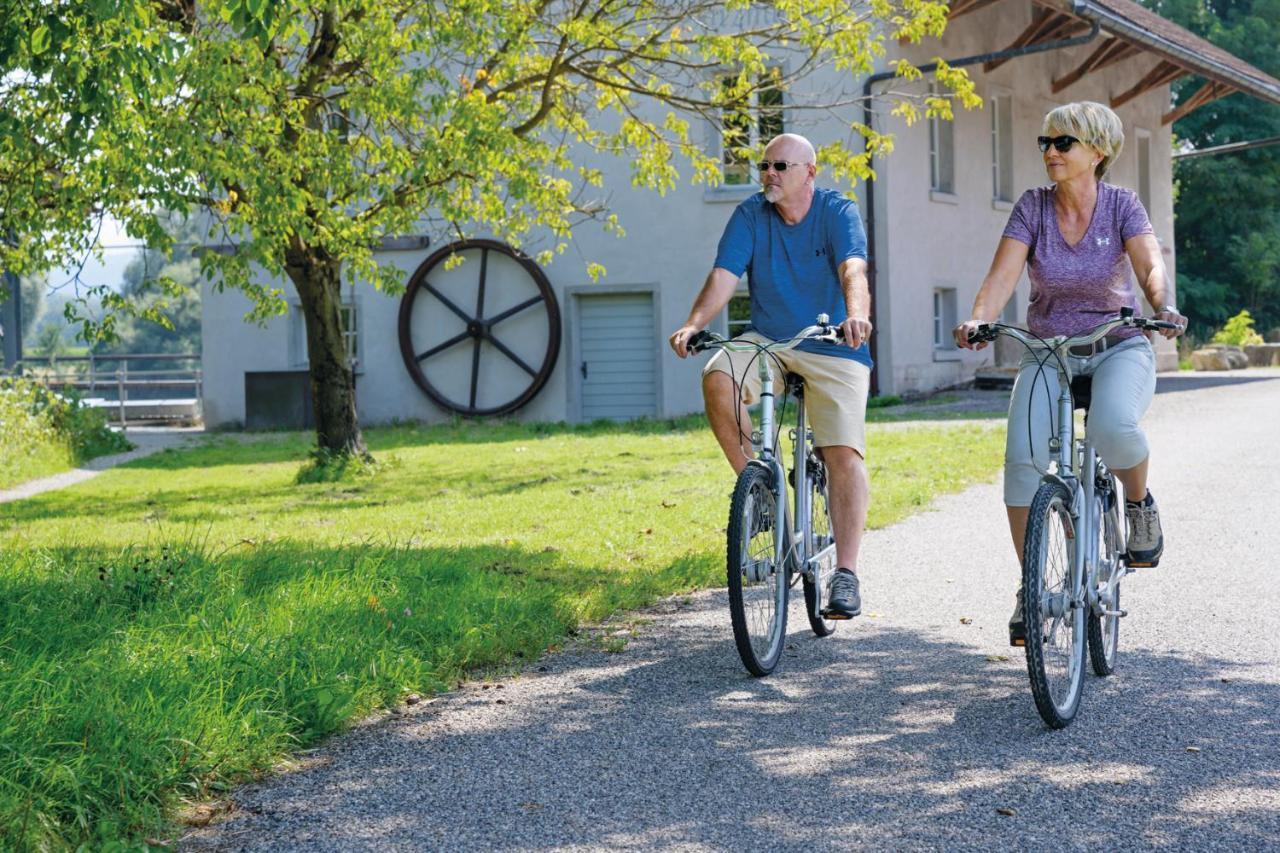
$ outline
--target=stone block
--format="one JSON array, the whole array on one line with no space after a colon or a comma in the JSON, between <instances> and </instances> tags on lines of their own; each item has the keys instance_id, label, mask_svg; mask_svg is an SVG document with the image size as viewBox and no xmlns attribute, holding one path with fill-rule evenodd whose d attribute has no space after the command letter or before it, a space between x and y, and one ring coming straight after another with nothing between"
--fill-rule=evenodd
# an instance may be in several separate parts
<instances>
[{"instance_id":1,"label":"stone block","mask_svg":"<svg viewBox=\"0 0 1280 853\"><path fill-rule=\"evenodd\" d=\"M1214 348L1203 348L1193 352L1191 356L1193 367L1198 371L1220 371L1232 369L1225 350Z\"/></svg>"},{"instance_id":2,"label":"stone block","mask_svg":"<svg viewBox=\"0 0 1280 853\"><path fill-rule=\"evenodd\" d=\"M1280 366L1280 343L1269 343L1265 344L1248 345L1243 348L1248 360L1249 366L1262 367Z\"/></svg>"}]
</instances>

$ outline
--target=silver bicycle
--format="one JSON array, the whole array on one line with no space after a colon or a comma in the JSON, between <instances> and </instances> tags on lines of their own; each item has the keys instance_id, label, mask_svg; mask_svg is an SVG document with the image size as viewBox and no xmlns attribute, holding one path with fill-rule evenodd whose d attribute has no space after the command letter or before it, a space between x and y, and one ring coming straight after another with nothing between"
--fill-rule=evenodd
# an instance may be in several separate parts
<instances>
[{"instance_id":1,"label":"silver bicycle","mask_svg":"<svg viewBox=\"0 0 1280 853\"><path fill-rule=\"evenodd\" d=\"M792 372L785 375L786 392L795 397L795 426L789 434L794 451L790 477L784 470L778 447L780 419L775 420L775 352L793 348L804 340L840 342L840 331L821 313L815 323L790 340L766 344L728 340L712 332L701 331L688 341L691 353L713 348L756 353L762 389L759 430L751 433L751 440L758 452L739 475L732 496L727 536L727 572L731 620L737 649L746 668L756 677L768 675L778 664L784 645L790 589L797 578L802 579L807 615L813 632L820 637L829 636L836 625L821 614L824 581L834 569L836 556L827 500L827 475L806 420L803 379ZM794 512L787 502L788 483L794 490Z\"/></svg>"},{"instance_id":2,"label":"silver bicycle","mask_svg":"<svg viewBox=\"0 0 1280 853\"><path fill-rule=\"evenodd\" d=\"M1071 347L1088 347L1121 325L1150 330L1178 328L1176 324L1134 316L1127 308L1119 316L1081 335L1043 339L1004 324L982 324L968 335L971 342L991 341L1001 334L1013 338L1034 352L1041 368L1051 364L1058 376L1057 431L1049 440L1050 463L1030 507L1024 543L1023 574L1023 617L1026 628L1025 652L1035 705L1046 724L1061 729L1074 719L1081 700L1086 643L1093 672L1102 677L1113 673L1118 655L1119 622L1127 613L1120 608L1120 581L1133 569L1126 560L1123 486L1096 454L1085 427L1084 437L1075 436L1074 408L1088 409L1092 376L1074 376L1070 359L1062 357Z\"/></svg>"}]
</instances>

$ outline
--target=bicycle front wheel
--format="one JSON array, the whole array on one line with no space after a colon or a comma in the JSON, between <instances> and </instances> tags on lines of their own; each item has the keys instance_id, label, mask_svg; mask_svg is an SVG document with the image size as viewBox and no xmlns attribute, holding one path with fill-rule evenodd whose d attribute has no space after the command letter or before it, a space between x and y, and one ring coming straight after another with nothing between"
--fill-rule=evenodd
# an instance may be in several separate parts
<instances>
[{"instance_id":1,"label":"bicycle front wheel","mask_svg":"<svg viewBox=\"0 0 1280 853\"><path fill-rule=\"evenodd\" d=\"M827 494L827 482L825 469L817 459L811 457L807 463L810 470L807 477L809 492L810 519L807 555L811 557L834 543ZM837 621L823 618L821 614L822 577L816 569L812 575L804 575L803 586L806 610L811 629L819 637L827 637L836 630Z\"/></svg>"},{"instance_id":2,"label":"bicycle front wheel","mask_svg":"<svg viewBox=\"0 0 1280 853\"><path fill-rule=\"evenodd\" d=\"M1073 580L1075 527L1070 516L1071 492L1059 482L1046 482L1040 486L1030 508L1024 548L1023 583L1027 665L1036 707L1048 726L1059 729L1069 724L1077 712L1082 693L1085 643L1085 606Z\"/></svg>"},{"instance_id":3,"label":"bicycle front wheel","mask_svg":"<svg viewBox=\"0 0 1280 853\"><path fill-rule=\"evenodd\" d=\"M727 566L730 613L736 646L746 668L756 677L768 675L776 666L784 646L789 586L786 568L777 559L777 542L782 533L783 519L777 517L771 472L759 465L748 465L739 476L732 498L727 540Z\"/></svg>"},{"instance_id":4,"label":"bicycle front wheel","mask_svg":"<svg viewBox=\"0 0 1280 853\"><path fill-rule=\"evenodd\" d=\"M1108 676L1114 672L1118 656L1118 644L1120 624L1120 582L1125 574L1122 550L1122 525L1124 521L1112 475L1112 488L1102 496L1099 517L1099 585L1101 614L1090 612L1088 616L1088 642L1091 664L1096 676Z\"/></svg>"}]
</instances>

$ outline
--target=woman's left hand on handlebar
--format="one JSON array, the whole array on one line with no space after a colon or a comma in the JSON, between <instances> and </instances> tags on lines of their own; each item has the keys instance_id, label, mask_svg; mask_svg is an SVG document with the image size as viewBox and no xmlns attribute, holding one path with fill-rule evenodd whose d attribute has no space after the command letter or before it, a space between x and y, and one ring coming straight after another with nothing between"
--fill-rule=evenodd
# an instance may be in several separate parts
<instances>
[{"instance_id":1,"label":"woman's left hand on handlebar","mask_svg":"<svg viewBox=\"0 0 1280 853\"><path fill-rule=\"evenodd\" d=\"M1184 334L1188 321L1187 317L1179 313L1175 310L1164 309L1154 314L1153 319L1176 323L1179 327L1176 329L1161 329L1156 331L1166 338L1170 339Z\"/></svg>"}]
</instances>

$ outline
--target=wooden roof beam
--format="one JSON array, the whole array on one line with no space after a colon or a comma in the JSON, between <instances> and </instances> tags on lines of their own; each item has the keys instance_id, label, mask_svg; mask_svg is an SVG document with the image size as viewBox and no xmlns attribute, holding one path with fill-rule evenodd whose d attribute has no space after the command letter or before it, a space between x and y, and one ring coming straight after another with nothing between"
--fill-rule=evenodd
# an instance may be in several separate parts
<instances>
[{"instance_id":1,"label":"wooden roof beam","mask_svg":"<svg viewBox=\"0 0 1280 853\"><path fill-rule=\"evenodd\" d=\"M1208 81L1197 92L1162 118L1162 125L1168 125L1178 120L1198 108L1239 90L1232 87L1215 81Z\"/></svg>"},{"instance_id":2,"label":"wooden roof beam","mask_svg":"<svg viewBox=\"0 0 1280 853\"><path fill-rule=\"evenodd\" d=\"M1118 38L1112 37L1101 45L1074 70L1053 82L1052 91L1056 94L1088 75L1139 52L1135 46Z\"/></svg>"},{"instance_id":3,"label":"wooden roof beam","mask_svg":"<svg viewBox=\"0 0 1280 853\"><path fill-rule=\"evenodd\" d=\"M1110 106L1115 109L1147 92L1171 82L1190 73L1180 66L1166 60L1162 60L1136 84L1128 90L1121 94L1112 98Z\"/></svg>"},{"instance_id":4,"label":"wooden roof beam","mask_svg":"<svg viewBox=\"0 0 1280 853\"><path fill-rule=\"evenodd\" d=\"M1065 14L1042 9L1037 12L1030 25L1005 49L1009 50L1038 44L1062 37L1082 29L1088 29L1089 24L1081 19ZM983 70L988 73L1004 64L1009 59L1002 59L984 63Z\"/></svg>"},{"instance_id":5,"label":"wooden roof beam","mask_svg":"<svg viewBox=\"0 0 1280 853\"><path fill-rule=\"evenodd\" d=\"M950 21L962 16L978 10L999 1L997 0L953 0L948 11L948 20Z\"/></svg>"}]
</instances>

